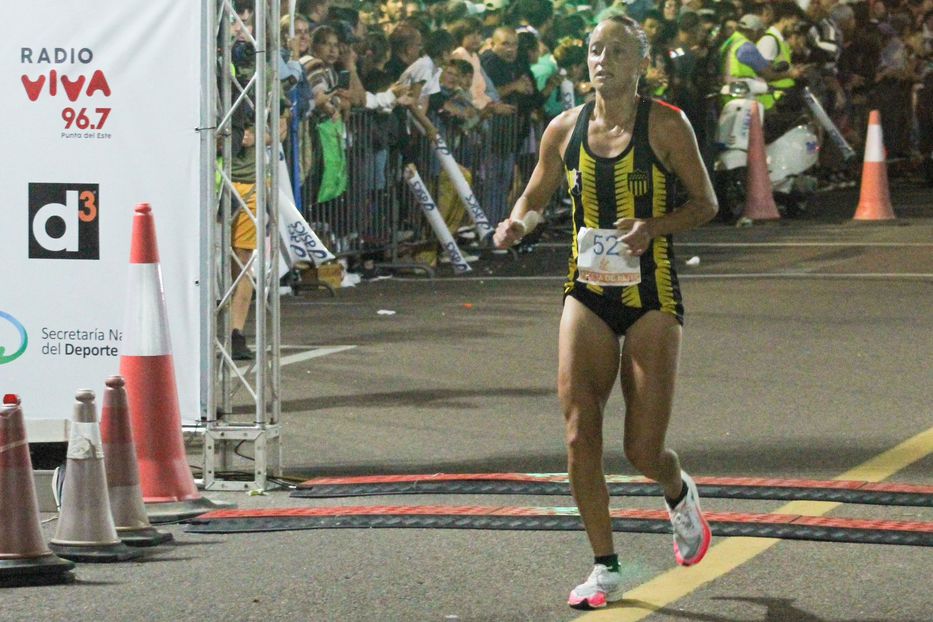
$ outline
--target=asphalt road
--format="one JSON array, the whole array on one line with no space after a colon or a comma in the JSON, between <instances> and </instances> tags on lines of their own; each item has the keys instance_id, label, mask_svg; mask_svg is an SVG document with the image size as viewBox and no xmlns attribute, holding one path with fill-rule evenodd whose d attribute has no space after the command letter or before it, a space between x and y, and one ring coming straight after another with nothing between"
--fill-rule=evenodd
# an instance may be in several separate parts
<instances>
[{"instance_id":1,"label":"asphalt road","mask_svg":"<svg viewBox=\"0 0 933 622\"><path fill-rule=\"evenodd\" d=\"M299 531L245 535L194 535L170 526L178 541L135 563L79 566L76 585L0 591L0 620L125 620L502 621L631 620L650 613L649 620L918 622L933 619L933 549L901 546L784 541L721 538L703 565L675 574L669 535L615 534L628 592L638 596L598 616L571 611L564 603L569 589L584 579L593 563L583 532L380 529ZM822 195L805 218L739 229L715 224L679 237L675 245L688 314L669 443L694 475L830 479L841 475L933 427L931 357L933 343L933 191L910 184L892 190L898 219L891 224L849 222L857 198L853 190ZM566 267L565 237L555 230L534 252L517 257L483 256L468 277L397 278L361 284L330 299L321 291L283 301L283 342L296 350L348 344L354 348L283 367L284 453L288 476L455 472L561 472L566 470L555 382L561 275ZM292 499L282 490L262 496L208 492L246 508L384 504L573 505L570 497L406 496L327 500ZM827 516L932 521L931 508L814 505L805 510ZM621 454L623 400L617 390L606 407L607 472L634 473ZM913 458L898 466L888 480L933 485L933 445L928 434ZM706 510L772 512L784 502L706 499ZM660 498L613 498L612 507L661 509ZM687 586L692 580L701 584L671 600L661 585ZM697 268L683 263L693 255L701 258Z\"/></svg>"}]
</instances>

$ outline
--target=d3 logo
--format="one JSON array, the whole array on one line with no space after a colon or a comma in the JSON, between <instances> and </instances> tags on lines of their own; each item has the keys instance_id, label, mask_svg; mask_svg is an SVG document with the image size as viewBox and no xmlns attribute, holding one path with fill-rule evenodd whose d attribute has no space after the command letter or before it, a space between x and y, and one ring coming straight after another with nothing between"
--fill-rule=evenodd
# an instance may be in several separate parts
<instances>
[{"instance_id":1,"label":"d3 logo","mask_svg":"<svg viewBox=\"0 0 933 622\"><path fill-rule=\"evenodd\" d=\"M99 184L88 184L29 183L29 258L70 259L99 259Z\"/></svg>"}]
</instances>

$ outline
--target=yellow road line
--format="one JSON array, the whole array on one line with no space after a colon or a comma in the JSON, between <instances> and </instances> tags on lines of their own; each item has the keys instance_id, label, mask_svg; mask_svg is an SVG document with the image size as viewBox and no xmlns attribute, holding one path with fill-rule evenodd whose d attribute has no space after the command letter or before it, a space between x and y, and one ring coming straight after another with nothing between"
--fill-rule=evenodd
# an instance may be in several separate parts
<instances>
[{"instance_id":1,"label":"yellow road line","mask_svg":"<svg viewBox=\"0 0 933 622\"><path fill-rule=\"evenodd\" d=\"M626 598L608 608L588 613L577 618L577 622L634 622L645 618L655 611L687 595L703 585L722 576L779 543L780 539L736 537L726 539L711 547L701 564L692 568L676 567L633 589L626 591ZM933 453L933 427L926 430L858 466L836 477L835 479L880 482L909 465ZM786 504L773 513L779 513L814 516L821 516L838 507L841 503L810 501L794 501Z\"/></svg>"}]
</instances>

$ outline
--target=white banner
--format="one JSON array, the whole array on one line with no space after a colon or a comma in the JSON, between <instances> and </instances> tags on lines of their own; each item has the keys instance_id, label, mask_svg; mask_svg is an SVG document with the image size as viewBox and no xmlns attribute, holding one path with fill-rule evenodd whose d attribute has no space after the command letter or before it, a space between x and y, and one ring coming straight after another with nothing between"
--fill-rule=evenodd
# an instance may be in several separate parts
<instances>
[{"instance_id":1,"label":"white banner","mask_svg":"<svg viewBox=\"0 0 933 622\"><path fill-rule=\"evenodd\" d=\"M21 394L31 442L66 440L61 422L69 417L77 388L92 388L101 396L105 377L118 372L127 281L132 216L137 202L150 202L156 224L182 416L186 421L199 418L199 198L200 2L97 0L79 2L32 0L4 5L4 35L0 44L0 106L4 119L4 148L0 154L0 188L3 194L0 238L0 392Z\"/></svg>"},{"instance_id":2,"label":"white banner","mask_svg":"<svg viewBox=\"0 0 933 622\"><path fill-rule=\"evenodd\" d=\"M425 216L442 246L457 274L463 274L472 270L456 243L427 188L420 176L414 164L407 164L404 171L404 176L412 192L415 196Z\"/></svg>"},{"instance_id":3,"label":"white banner","mask_svg":"<svg viewBox=\"0 0 933 622\"><path fill-rule=\"evenodd\" d=\"M278 204L279 212L278 224L281 242L280 262L286 264L285 273L289 269L303 264L319 266L336 258L324 245L296 207L293 191L291 186L288 168L286 164L284 151L280 150L278 160L278 183L279 189Z\"/></svg>"}]
</instances>

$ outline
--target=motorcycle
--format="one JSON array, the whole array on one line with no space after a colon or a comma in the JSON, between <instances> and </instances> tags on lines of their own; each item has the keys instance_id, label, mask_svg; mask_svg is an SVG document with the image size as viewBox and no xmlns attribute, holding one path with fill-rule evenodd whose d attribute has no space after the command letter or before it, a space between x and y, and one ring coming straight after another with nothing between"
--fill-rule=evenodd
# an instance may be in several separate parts
<instances>
[{"instance_id":1,"label":"motorcycle","mask_svg":"<svg viewBox=\"0 0 933 622\"><path fill-rule=\"evenodd\" d=\"M817 178L809 172L817 165L824 132L838 145L846 161L854 157L855 153L832 122L808 87L803 87L801 94L807 111L792 122L790 127L765 147L769 174L776 204L785 215L794 216L805 210L809 200L817 191ZM738 218L744 208L747 173L748 142L753 104L759 106L759 119L764 124L764 111L755 97L769 92L769 86L763 79L745 78L726 83L715 96L727 96L732 98L723 105L719 115L715 141L718 152L714 167L715 185L722 215L727 218Z\"/></svg>"}]
</instances>

